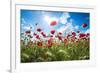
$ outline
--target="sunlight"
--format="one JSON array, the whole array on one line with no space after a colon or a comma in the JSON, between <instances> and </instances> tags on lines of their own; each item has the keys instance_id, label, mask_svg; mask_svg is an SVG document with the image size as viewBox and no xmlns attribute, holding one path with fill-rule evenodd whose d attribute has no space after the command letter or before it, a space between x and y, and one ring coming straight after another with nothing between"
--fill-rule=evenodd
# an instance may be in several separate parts
<instances>
[{"instance_id":1,"label":"sunlight","mask_svg":"<svg viewBox=\"0 0 100 73\"><path fill-rule=\"evenodd\" d=\"M49 25L52 21L56 21L58 24L58 19L55 17L51 17L46 15L45 17L44 15L44 19Z\"/></svg>"}]
</instances>

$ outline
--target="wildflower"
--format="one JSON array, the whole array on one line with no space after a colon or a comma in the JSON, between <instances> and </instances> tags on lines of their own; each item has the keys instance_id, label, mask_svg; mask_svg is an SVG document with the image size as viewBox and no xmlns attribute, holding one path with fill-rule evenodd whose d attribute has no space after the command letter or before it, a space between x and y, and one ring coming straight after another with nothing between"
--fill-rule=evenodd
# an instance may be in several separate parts
<instances>
[{"instance_id":1,"label":"wildflower","mask_svg":"<svg viewBox=\"0 0 100 73\"><path fill-rule=\"evenodd\" d=\"M34 33L32 34L35 36L38 34Z\"/></svg>"},{"instance_id":2,"label":"wildflower","mask_svg":"<svg viewBox=\"0 0 100 73\"><path fill-rule=\"evenodd\" d=\"M41 35L44 37L46 37L46 34L43 32L41 32Z\"/></svg>"},{"instance_id":3,"label":"wildflower","mask_svg":"<svg viewBox=\"0 0 100 73\"><path fill-rule=\"evenodd\" d=\"M50 37L53 37L53 35L50 35Z\"/></svg>"},{"instance_id":4,"label":"wildflower","mask_svg":"<svg viewBox=\"0 0 100 73\"><path fill-rule=\"evenodd\" d=\"M39 32L43 31L39 28L36 30Z\"/></svg>"},{"instance_id":5,"label":"wildflower","mask_svg":"<svg viewBox=\"0 0 100 73\"><path fill-rule=\"evenodd\" d=\"M34 38L30 35L28 35L29 38Z\"/></svg>"},{"instance_id":6,"label":"wildflower","mask_svg":"<svg viewBox=\"0 0 100 73\"><path fill-rule=\"evenodd\" d=\"M48 43L51 43L53 40L53 38L49 38L48 41Z\"/></svg>"},{"instance_id":7,"label":"wildflower","mask_svg":"<svg viewBox=\"0 0 100 73\"><path fill-rule=\"evenodd\" d=\"M58 23L56 21L52 21L50 24L52 26L54 26Z\"/></svg>"},{"instance_id":8,"label":"wildflower","mask_svg":"<svg viewBox=\"0 0 100 73\"><path fill-rule=\"evenodd\" d=\"M50 47L53 45L53 38L49 38L47 42L47 46Z\"/></svg>"},{"instance_id":9,"label":"wildflower","mask_svg":"<svg viewBox=\"0 0 100 73\"><path fill-rule=\"evenodd\" d=\"M68 34L67 37L67 39L71 36Z\"/></svg>"},{"instance_id":10,"label":"wildflower","mask_svg":"<svg viewBox=\"0 0 100 73\"><path fill-rule=\"evenodd\" d=\"M74 32L72 32L72 36L75 37L76 35L76 33Z\"/></svg>"},{"instance_id":11,"label":"wildflower","mask_svg":"<svg viewBox=\"0 0 100 73\"><path fill-rule=\"evenodd\" d=\"M68 45L68 41L65 37L64 41L65 45Z\"/></svg>"},{"instance_id":12,"label":"wildflower","mask_svg":"<svg viewBox=\"0 0 100 73\"><path fill-rule=\"evenodd\" d=\"M43 43L42 45L42 42L37 42L37 45L40 47L42 47Z\"/></svg>"},{"instance_id":13,"label":"wildflower","mask_svg":"<svg viewBox=\"0 0 100 73\"><path fill-rule=\"evenodd\" d=\"M35 36L37 37L35 38L40 39L40 36L38 35Z\"/></svg>"},{"instance_id":14,"label":"wildflower","mask_svg":"<svg viewBox=\"0 0 100 73\"><path fill-rule=\"evenodd\" d=\"M72 37L71 40L73 43L77 38L76 37Z\"/></svg>"},{"instance_id":15,"label":"wildflower","mask_svg":"<svg viewBox=\"0 0 100 73\"><path fill-rule=\"evenodd\" d=\"M55 30L52 30L50 31L52 35L53 34L55 33Z\"/></svg>"},{"instance_id":16,"label":"wildflower","mask_svg":"<svg viewBox=\"0 0 100 73\"><path fill-rule=\"evenodd\" d=\"M84 38L86 35L82 33L80 33L79 36L79 38Z\"/></svg>"},{"instance_id":17,"label":"wildflower","mask_svg":"<svg viewBox=\"0 0 100 73\"><path fill-rule=\"evenodd\" d=\"M60 32L57 34L62 35L62 33Z\"/></svg>"},{"instance_id":18,"label":"wildflower","mask_svg":"<svg viewBox=\"0 0 100 73\"><path fill-rule=\"evenodd\" d=\"M59 40L62 40L62 37L61 36L57 36Z\"/></svg>"},{"instance_id":19,"label":"wildflower","mask_svg":"<svg viewBox=\"0 0 100 73\"><path fill-rule=\"evenodd\" d=\"M83 24L82 25L83 28L87 27L87 24L85 23Z\"/></svg>"},{"instance_id":20,"label":"wildflower","mask_svg":"<svg viewBox=\"0 0 100 73\"><path fill-rule=\"evenodd\" d=\"M89 37L91 35L88 33L87 32L86 37Z\"/></svg>"},{"instance_id":21,"label":"wildflower","mask_svg":"<svg viewBox=\"0 0 100 73\"><path fill-rule=\"evenodd\" d=\"M32 32L29 30L24 33L29 34Z\"/></svg>"}]
</instances>

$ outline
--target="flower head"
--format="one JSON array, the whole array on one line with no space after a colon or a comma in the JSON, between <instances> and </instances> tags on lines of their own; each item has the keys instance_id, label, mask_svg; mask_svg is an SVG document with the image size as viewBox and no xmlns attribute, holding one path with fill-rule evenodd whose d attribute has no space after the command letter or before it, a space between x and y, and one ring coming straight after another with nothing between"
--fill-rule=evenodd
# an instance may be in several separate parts
<instances>
[{"instance_id":1,"label":"flower head","mask_svg":"<svg viewBox=\"0 0 100 73\"><path fill-rule=\"evenodd\" d=\"M35 38L40 39L40 36L38 35L35 36L37 37Z\"/></svg>"},{"instance_id":2,"label":"flower head","mask_svg":"<svg viewBox=\"0 0 100 73\"><path fill-rule=\"evenodd\" d=\"M59 40L62 40L62 37L58 35L59 36L57 36Z\"/></svg>"},{"instance_id":3,"label":"flower head","mask_svg":"<svg viewBox=\"0 0 100 73\"><path fill-rule=\"evenodd\" d=\"M55 30L52 30L50 31L52 35L53 34L55 33Z\"/></svg>"},{"instance_id":4,"label":"flower head","mask_svg":"<svg viewBox=\"0 0 100 73\"><path fill-rule=\"evenodd\" d=\"M87 32L86 37L89 37L91 35L88 33Z\"/></svg>"},{"instance_id":5,"label":"flower head","mask_svg":"<svg viewBox=\"0 0 100 73\"><path fill-rule=\"evenodd\" d=\"M62 35L62 33L60 32L57 34Z\"/></svg>"},{"instance_id":6,"label":"flower head","mask_svg":"<svg viewBox=\"0 0 100 73\"><path fill-rule=\"evenodd\" d=\"M39 32L43 31L39 28L36 30Z\"/></svg>"},{"instance_id":7,"label":"flower head","mask_svg":"<svg viewBox=\"0 0 100 73\"><path fill-rule=\"evenodd\" d=\"M81 33L79 34L79 38L84 38L86 35L87 34Z\"/></svg>"},{"instance_id":8,"label":"flower head","mask_svg":"<svg viewBox=\"0 0 100 73\"><path fill-rule=\"evenodd\" d=\"M29 34L32 32L29 30L24 33Z\"/></svg>"},{"instance_id":9,"label":"flower head","mask_svg":"<svg viewBox=\"0 0 100 73\"><path fill-rule=\"evenodd\" d=\"M32 34L35 36L38 34L34 33Z\"/></svg>"},{"instance_id":10,"label":"flower head","mask_svg":"<svg viewBox=\"0 0 100 73\"><path fill-rule=\"evenodd\" d=\"M43 32L41 32L41 35L44 37L46 37L46 34Z\"/></svg>"},{"instance_id":11,"label":"flower head","mask_svg":"<svg viewBox=\"0 0 100 73\"><path fill-rule=\"evenodd\" d=\"M40 47L42 47L43 43L42 45L42 42L37 42L37 45Z\"/></svg>"},{"instance_id":12,"label":"flower head","mask_svg":"<svg viewBox=\"0 0 100 73\"><path fill-rule=\"evenodd\" d=\"M87 24L85 23L83 24L82 25L83 28L87 27Z\"/></svg>"},{"instance_id":13,"label":"flower head","mask_svg":"<svg viewBox=\"0 0 100 73\"><path fill-rule=\"evenodd\" d=\"M47 42L47 46L50 47L53 45L53 38L51 38L53 37L49 38Z\"/></svg>"},{"instance_id":14,"label":"flower head","mask_svg":"<svg viewBox=\"0 0 100 73\"><path fill-rule=\"evenodd\" d=\"M53 21L49 24L52 26L55 26L57 23L57 21Z\"/></svg>"},{"instance_id":15,"label":"flower head","mask_svg":"<svg viewBox=\"0 0 100 73\"><path fill-rule=\"evenodd\" d=\"M76 35L76 33L74 32L72 32L72 36L75 37Z\"/></svg>"}]
</instances>

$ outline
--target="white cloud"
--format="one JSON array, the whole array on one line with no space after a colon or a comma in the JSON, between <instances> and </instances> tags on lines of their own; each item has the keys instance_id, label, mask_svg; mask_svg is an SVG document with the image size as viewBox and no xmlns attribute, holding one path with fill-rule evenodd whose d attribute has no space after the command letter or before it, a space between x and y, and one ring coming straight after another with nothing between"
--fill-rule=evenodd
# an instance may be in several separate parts
<instances>
[{"instance_id":1,"label":"white cloud","mask_svg":"<svg viewBox=\"0 0 100 73\"><path fill-rule=\"evenodd\" d=\"M90 33L90 30L88 28L85 33Z\"/></svg>"},{"instance_id":2,"label":"white cloud","mask_svg":"<svg viewBox=\"0 0 100 73\"><path fill-rule=\"evenodd\" d=\"M63 13L61 17L60 18L60 23L65 24L67 23L68 19L69 17L70 19L70 17L69 13Z\"/></svg>"},{"instance_id":3,"label":"white cloud","mask_svg":"<svg viewBox=\"0 0 100 73\"><path fill-rule=\"evenodd\" d=\"M61 16L60 21L62 24L66 24L67 22L66 18L62 17Z\"/></svg>"},{"instance_id":4,"label":"white cloud","mask_svg":"<svg viewBox=\"0 0 100 73\"><path fill-rule=\"evenodd\" d=\"M25 24L22 23L21 25L23 26Z\"/></svg>"},{"instance_id":5,"label":"white cloud","mask_svg":"<svg viewBox=\"0 0 100 73\"><path fill-rule=\"evenodd\" d=\"M49 25L52 21L54 21L58 22L58 18L54 17L51 17L47 15L46 16L45 14L44 19Z\"/></svg>"},{"instance_id":6,"label":"white cloud","mask_svg":"<svg viewBox=\"0 0 100 73\"><path fill-rule=\"evenodd\" d=\"M23 29L28 30L30 30L30 26L23 26Z\"/></svg>"},{"instance_id":7,"label":"white cloud","mask_svg":"<svg viewBox=\"0 0 100 73\"><path fill-rule=\"evenodd\" d=\"M72 23L67 23L66 26L64 26L60 27L57 31L59 32L68 34L69 32L74 31L74 27L73 27Z\"/></svg>"},{"instance_id":8,"label":"white cloud","mask_svg":"<svg viewBox=\"0 0 100 73\"><path fill-rule=\"evenodd\" d=\"M78 30L79 28L79 26L77 24L74 28L76 29L74 30Z\"/></svg>"},{"instance_id":9,"label":"white cloud","mask_svg":"<svg viewBox=\"0 0 100 73\"><path fill-rule=\"evenodd\" d=\"M21 22L25 24L26 22L24 18L20 19L23 21Z\"/></svg>"}]
</instances>

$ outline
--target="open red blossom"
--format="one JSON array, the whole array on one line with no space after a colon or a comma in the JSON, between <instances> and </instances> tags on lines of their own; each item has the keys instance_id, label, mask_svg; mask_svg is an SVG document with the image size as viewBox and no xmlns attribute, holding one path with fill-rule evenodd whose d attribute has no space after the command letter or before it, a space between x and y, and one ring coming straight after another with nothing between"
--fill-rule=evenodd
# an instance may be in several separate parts
<instances>
[{"instance_id":1,"label":"open red blossom","mask_svg":"<svg viewBox=\"0 0 100 73\"><path fill-rule=\"evenodd\" d=\"M41 35L44 37L46 37L46 34L43 32L41 32Z\"/></svg>"},{"instance_id":2,"label":"open red blossom","mask_svg":"<svg viewBox=\"0 0 100 73\"><path fill-rule=\"evenodd\" d=\"M32 32L29 30L24 33L29 34Z\"/></svg>"},{"instance_id":3,"label":"open red blossom","mask_svg":"<svg viewBox=\"0 0 100 73\"><path fill-rule=\"evenodd\" d=\"M62 40L62 37L61 36L57 36L59 40Z\"/></svg>"},{"instance_id":4,"label":"open red blossom","mask_svg":"<svg viewBox=\"0 0 100 73\"><path fill-rule=\"evenodd\" d=\"M35 36L37 37L35 38L40 39L40 36L38 35Z\"/></svg>"},{"instance_id":5,"label":"open red blossom","mask_svg":"<svg viewBox=\"0 0 100 73\"><path fill-rule=\"evenodd\" d=\"M67 39L71 36L69 34L65 37L67 37Z\"/></svg>"},{"instance_id":6,"label":"open red blossom","mask_svg":"<svg viewBox=\"0 0 100 73\"><path fill-rule=\"evenodd\" d=\"M53 40L52 36L51 38L48 39L48 43L52 42Z\"/></svg>"},{"instance_id":7,"label":"open red blossom","mask_svg":"<svg viewBox=\"0 0 100 73\"><path fill-rule=\"evenodd\" d=\"M62 33L60 32L57 34L62 35Z\"/></svg>"},{"instance_id":8,"label":"open red blossom","mask_svg":"<svg viewBox=\"0 0 100 73\"><path fill-rule=\"evenodd\" d=\"M81 33L79 34L79 38L84 38L86 35L87 34Z\"/></svg>"},{"instance_id":9,"label":"open red blossom","mask_svg":"<svg viewBox=\"0 0 100 73\"><path fill-rule=\"evenodd\" d=\"M37 42L37 45L40 47L44 46L43 45L43 43L41 42Z\"/></svg>"},{"instance_id":10,"label":"open red blossom","mask_svg":"<svg viewBox=\"0 0 100 73\"><path fill-rule=\"evenodd\" d=\"M72 37L71 40L73 42L76 40L74 39L78 39L76 37Z\"/></svg>"},{"instance_id":11,"label":"open red blossom","mask_svg":"<svg viewBox=\"0 0 100 73\"><path fill-rule=\"evenodd\" d=\"M53 44L53 38L51 38L53 37L49 38L46 45L49 47L51 47Z\"/></svg>"},{"instance_id":12,"label":"open red blossom","mask_svg":"<svg viewBox=\"0 0 100 73\"><path fill-rule=\"evenodd\" d=\"M87 27L87 24L85 23L83 24L82 25L83 28Z\"/></svg>"},{"instance_id":13,"label":"open red blossom","mask_svg":"<svg viewBox=\"0 0 100 73\"><path fill-rule=\"evenodd\" d=\"M50 37L53 37L53 35L50 35Z\"/></svg>"},{"instance_id":14,"label":"open red blossom","mask_svg":"<svg viewBox=\"0 0 100 73\"><path fill-rule=\"evenodd\" d=\"M47 42L47 46L50 46L48 47L52 46L53 42L53 38L51 38L53 37L49 38Z\"/></svg>"},{"instance_id":15,"label":"open red blossom","mask_svg":"<svg viewBox=\"0 0 100 73\"><path fill-rule=\"evenodd\" d=\"M75 37L76 35L76 33L74 32L72 32L72 36Z\"/></svg>"},{"instance_id":16,"label":"open red blossom","mask_svg":"<svg viewBox=\"0 0 100 73\"><path fill-rule=\"evenodd\" d=\"M39 28L36 30L39 32L43 31Z\"/></svg>"},{"instance_id":17,"label":"open red blossom","mask_svg":"<svg viewBox=\"0 0 100 73\"><path fill-rule=\"evenodd\" d=\"M52 26L54 26L58 23L56 21L52 21L50 24Z\"/></svg>"},{"instance_id":18,"label":"open red blossom","mask_svg":"<svg viewBox=\"0 0 100 73\"><path fill-rule=\"evenodd\" d=\"M38 34L34 33L32 34L35 36Z\"/></svg>"},{"instance_id":19,"label":"open red blossom","mask_svg":"<svg viewBox=\"0 0 100 73\"><path fill-rule=\"evenodd\" d=\"M91 35L88 33L87 32L86 37L89 37Z\"/></svg>"},{"instance_id":20,"label":"open red blossom","mask_svg":"<svg viewBox=\"0 0 100 73\"><path fill-rule=\"evenodd\" d=\"M55 30L52 30L50 31L52 35L53 34L55 33Z\"/></svg>"}]
</instances>

